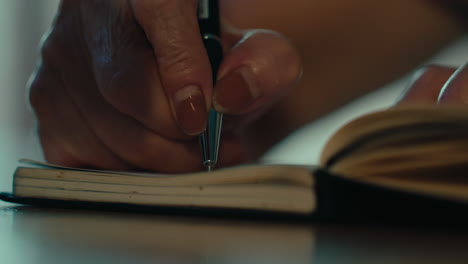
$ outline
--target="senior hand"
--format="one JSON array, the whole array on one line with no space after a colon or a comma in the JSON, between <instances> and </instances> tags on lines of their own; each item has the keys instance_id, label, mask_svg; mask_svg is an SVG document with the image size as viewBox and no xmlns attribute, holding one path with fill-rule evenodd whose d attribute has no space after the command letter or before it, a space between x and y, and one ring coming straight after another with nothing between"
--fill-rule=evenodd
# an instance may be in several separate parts
<instances>
[{"instance_id":1,"label":"senior hand","mask_svg":"<svg viewBox=\"0 0 468 264\"><path fill-rule=\"evenodd\" d=\"M268 31L228 32L225 25L222 38L226 53L219 71L219 81L216 87L212 87L210 66L199 32L196 15L197 0L142 0L84 1L62 0L55 23L43 44L41 61L30 87L30 100L39 120L39 135L46 159L50 162L62 165L114 169L141 169L168 172L184 172L202 169L197 135L203 131L206 125L207 109L213 105L222 112L238 115L232 125L226 117L226 127L238 128L252 122L294 84L300 75L300 61L297 52L285 38L276 33ZM227 131L223 135L219 165L225 166L241 162L245 157L245 149L234 134Z\"/></svg>"}]
</instances>

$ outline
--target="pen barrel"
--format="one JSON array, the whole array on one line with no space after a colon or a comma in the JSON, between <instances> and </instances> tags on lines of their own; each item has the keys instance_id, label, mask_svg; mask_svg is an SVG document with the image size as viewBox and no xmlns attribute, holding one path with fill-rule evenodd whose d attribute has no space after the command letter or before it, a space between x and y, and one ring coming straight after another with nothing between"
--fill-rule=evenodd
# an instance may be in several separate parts
<instances>
[{"instance_id":1,"label":"pen barrel","mask_svg":"<svg viewBox=\"0 0 468 264\"><path fill-rule=\"evenodd\" d=\"M213 86L215 85L217 78L217 73L221 62L223 57L223 50L220 39L216 35L210 34L205 34L202 36L204 45L207 52L211 67L212 73L212 78Z\"/></svg>"},{"instance_id":2,"label":"pen barrel","mask_svg":"<svg viewBox=\"0 0 468 264\"><path fill-rule=\"evenodd\" d=\"M208 114L207 127L200 137L200 142L202 151L203 165L210 170L217 164L221 135L223 114L211 109ZM223 57L223 51L221 42L217 36L210 34L205 34L203 37L204 44L207 51L212 71L213 88L216 82L218 69Z\"/></svg>"},{"instance_id":3,"label":"pen barrel","mask_svg":"<svg viewBox=\"0 0 468 264\"><path fill-rule=\"evenodd\" d=\"M207 34L211 34L219 36L220 34L220 26L219 9L219 5L218 0L199 0L198 9L198 14L200 31L202 35Z\"/></svg>"},{"instance_id":4,"label":"pen barrel","mask_svg":"<svg viewBox=\"0 0 468 264\"><path fill-rule=\"evenodd\" d=\"M218 112L214 110L209 110L207 127L204 133L200 137L200 142L202 150L203 165L206 167L214 167L217 162L218 158L219 149L220 143L223 114Z\"/></svg>"}]
</instances>

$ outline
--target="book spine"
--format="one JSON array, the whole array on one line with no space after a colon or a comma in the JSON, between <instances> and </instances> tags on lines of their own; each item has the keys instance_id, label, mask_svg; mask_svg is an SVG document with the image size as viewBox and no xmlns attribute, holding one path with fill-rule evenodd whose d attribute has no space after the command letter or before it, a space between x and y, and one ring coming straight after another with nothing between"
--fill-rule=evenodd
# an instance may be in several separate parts
<instances>
[{"instance_id":1,"label":"book spine","mask_svg":"<svg viewBox=\"0 0 468 264\"><path fill-rule=\"evenodd\" d=\"M316 216L321 219L339 221L392 222L416 222L420 223L439 222L464 222L468 221L468 204L461 201L457 201L447 200L432 196L408 192L376 185L331 174L325 170L321 169L315 172L315 189L317 197L317 207Z\"/></svg>"}]
</instances>

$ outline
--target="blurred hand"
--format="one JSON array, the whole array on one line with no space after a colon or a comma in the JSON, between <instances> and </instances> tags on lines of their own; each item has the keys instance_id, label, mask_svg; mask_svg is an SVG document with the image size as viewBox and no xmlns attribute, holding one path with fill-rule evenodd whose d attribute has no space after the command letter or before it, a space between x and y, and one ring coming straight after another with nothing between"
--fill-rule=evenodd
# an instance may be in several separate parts
<instances>
[{"instance_id":1,"label":"blurred hand","mask_svg":"<svg viewBox=\"0 0 468 264\"><path fill-rule=\"evenodd\" d=\"M449 104L468 105L468 63L457 68L436 65L432 65L422 68L416 72L412 81L408 89L405 94L398 103L399 105L406 104L422 103L423 104Z\"/></svg>"},{"instance_id":2,"label":"blurred hand","mask_svg":"<svg viewBox=\"0 0 468 264\"><path fill-rule=\"evenodd\" d=\"M114 169L141 169L165 172L184 172L202 169L197 135L203 131L206 124L207 110L213 106L218 110L236 116L235 118L226 117L226 128L231 128L223 134L219 164L223 166L239 163L245 159L246 153L234 130L239 131L257 118L298 80L301 67L298 53L285 38L274 32L257 30L242 32L224 26L222 38L226 54L218 73L219 80L215 88L212 87L210 66L199 32L196 15L197 0L118 0L106 1L92 0L84 1L62 0L55 23L43 44L40 63L30 87L30 100L39 120L39 135L46 159L50 162L68 166L91 167Z\"/></svg>"}]
</instances>

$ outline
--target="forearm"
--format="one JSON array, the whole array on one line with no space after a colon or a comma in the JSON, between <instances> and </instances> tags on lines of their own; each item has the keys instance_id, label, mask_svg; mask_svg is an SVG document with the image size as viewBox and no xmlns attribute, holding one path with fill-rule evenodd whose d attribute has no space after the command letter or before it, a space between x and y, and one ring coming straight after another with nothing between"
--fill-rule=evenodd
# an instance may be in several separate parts
<instances>
[{"instance_id":1,"label":"forearm","mask_svg":"<svg viewBox=\"0 0 468 264\"><path fill-rule=\"evenodd\" d=\"M319 1L303 0L289 1L287 10L281 0L259 0L253 1L243 0L227 1L233 13L229 15L230 22L244 28L261 27L277 30L289 37L300 51L304 67L304 75L300 83L269 112L246 131L245 139L253 149L254 156L261 154L272 145L299 127L340 106L351 100L392 80L411 69L455 38L463 33L463 26L458 17L430 1L398 1L376 2L371 0L351 1Z\"/></svg>"}]
</instances>

